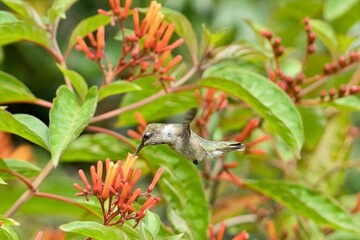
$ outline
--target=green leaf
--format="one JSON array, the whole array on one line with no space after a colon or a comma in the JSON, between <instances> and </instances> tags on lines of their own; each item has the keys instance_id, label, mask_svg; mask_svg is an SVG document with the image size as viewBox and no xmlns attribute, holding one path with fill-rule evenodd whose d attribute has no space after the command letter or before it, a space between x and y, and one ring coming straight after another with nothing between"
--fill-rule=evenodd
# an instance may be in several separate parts
<instances>
[{"instance_id":1,"label":"green leaf","mask_svg":"<svg viewBox=\"0 0 360 240\"><path fill-rule=\"evenodd\" d=\"M0 185L7 185L7 184L0 176Z\"/></svg>"},{"instance_id":2,"label":"green leaf","mask_svg":"<svg viewBox=\"0 0 360 240\"><path fill-rule=\"evenodd\" d=\"M331 0L325 0L324 4L323 13L324 18L328 21L332 21L342 16L356 4L360 1L356 0L349 0L345 1Z\"/></svg>"},{"instance_id":3,"label":"green leaf","mask_svg":"<svg viewBox=\"0 0 360 240\"><path fill-rule=\"evenodd\" d=\"M141 90L141 87L134 83L129 82L125 81L116 81L112 83L103 87L99 90L99 97L98 101L100 101L110 96L132 91Z\"/></svg>"},{"instance_id":4,"label":"green leaf","mask_svg":"<svg viewBox=\"0 0 360 240\"><path fill-rule=\"evenodd\" d=\"M280 66L281 69L284 74L288 76L295 77L302 71L302 65L301 61L295 59L289 58L285 59L287 60L281 61Z\"/></svg>"},{"instance_id":5,"label":"green leaf","mask_svg":"<svg viewBox=\"0 0 360 240\"><path fill-rule=\"evenodd\" d=\"M14 102L31 102L36 100L36 98L26 86L20 81L11 75L8 74L0 71L0 104Z\"/></svg>"},{"instance_id":6,"label":"green leaf","mask_svg":"<svg viewBox=\"0 0 360 240\"><path fill-rule=\"evenodd\" d=\"M6 167L5 169L9 169L18 173L26 177L32 177L37 176L40 172L41 170L42 169L37 166L27 161L14 159L4 159L3 163L7 166ZM6 179L10 179L13 177L9 175L5 175L0 172L0 175L4 177ZM5 168L1 166L1 164L0 163L0 169L4 169Z\"/></svg>"},{"instance_id":7,"label":"green leaf","mask_svg":"<svg viewBox=\"0 0 360 240\"><path fill-rule=\"evenodd\" d=\"M22 18L26 20L29 20L41 26L43 25L41 18L37 12L32 6L31 4L26 1L18 0L1 0L1 2L2 2L13 11L16 13Z\"/></svg>"},{"instance_id":8,"label":"green leaf","mask_svg":"<svg viewBox=\"0 0 360 240\"><path fill-rule=\"evenodd\" d=\"M159 181L160 188L166 199L168 216L173 225L178 231L186 233L187 237L192 240L195 239L207 239L207 229L209 222L209 208L200 176L193 163L187 159L177 154L166 146L157 146L155 147L148 147L142 150L141 154L153 170L157 170L161 167L164 171Z\"/></svg>"},{"instance_id":9,"label":"green leaf","mask_svg":"<svg viewBox=\"0 0 360 240\"><path fill-rule=\"evenodd\" d=\"M176 240L185 239L183 238L184 234L183 233L175 235L162 238L162 240Z\"/></svg>"},{"instance_id":10,"label":"green leaf","mask_svg":"<svg viewBox=\"0 0 360 240\"><path fill-rule=\"evenodd\" d=\"M161 223L160 219L158 215L147 210L146 215L141 222L140 229L140 234L142 234L142 236L149 236L147 237L142 239L157 239L158 231L159 233ZM150 233L150 237L149 235Z\"/></svg>"},{"instance_id":11,"label":"green leaf","mask_svg":"<svg viewBox=\"0 0 360 240\"><path fill-rule=\"evenodd\" d=\"M0 11L0 24L14 22L19 21L14 15L6 11Z\"/></svg>"},{"instance_id":12,"label":"green leaf","mask_svg":"<svg viewBox=\"0 0 360 240\"><path fill-rule=\"evenodd\" d=\"M165 20L170 23L174 23L176 26L175 31L179 36L183 38L191 54L195 54L195 56L198 52L198 45L196 35L193 29L192 25L186 17L181 13L172 9L167 8L162 6L161 11L165 16Z\"/></svg>"},{"instance_id":13,"label":"green leaf","mask_svg":"<svg viewBox=\"0 0 360 240\"><path fill-rule=\"evenodd\" d=\"M247 180L246 183L250 188L260 192L279 202L299 214L312 220L318 224L322 225L322 224L334 229L350 231L351 232L358 232L348 213L343 209L333 200L327 197L321 193L310 189L304 186L288 182L271 180L259 181L253 181Z\"/></svg>"},{"instance_id":14,"label":"green leaf","mask_svg":"<svg viewBox=\"0 0 360 240\"><path fill-rule=\"evenodd\" d=\"M312 29L320 40L322 41L327 48L331 54L333 58L337 58L338 54L338 44L336 35L335 31L332 26L328 23L324 21L315 19L310 19L310 24Z\"/></svg>"},{"instance_id":15,"label":"green leaf","mask_svg":"<svg viewBox=\"0 0 360 240\"><path fill-rule=\"evenodd\" d=\"M111 17L100 14L98 15L92 16L83 20L76 26L71 35L69 41L68 48L70 48L77 42L76 38L80 36L81 37L83 37L92 32L96 30L101 26L109 24L111 21Z\"/></svg>"},{"instance_id":16,"label":"green leaf","mask_svg":"<svg viewBox=\"0 0 360 240\"><path fill-rule=\"evenodd\" d=\"M20 226L20 223L10 218L8 218L2 215L0 215L0 221L5 225L11 225Z\"/></svg>"},{"instance_id":17,"label":"green leaf","mask_svg":"<svg viewBox=\"0 0 360 240\"><path fill-rule=\"evenodd\" d=\"M9 132L19 136L28 140L48 150L49 148L47 133L48 129L46 125L38 119L33 116L25 114L15 114L13 115L5 110L0 109L0 131Z\"/></svg>"},{"instance_id":18,"label":"green leaf","mask_svg":"<svg viewBox=\"0 0 360 240\"><path fill-rule=\"evenodd\" d=\"M352 95L344 97L339 98L332 101L328 103L323 104L325 105L329 105L343 110L360 111L360 95L356 94L358 95Z\"/></svg>"},{"instance_id":19,"label":"green leaf","mask_svg":"<svg viewBox=\"0 0 360 240\"><path fill-rule=\"evenodd\" d=\"M304 169L304 176L307 180L307 181L317 185L322 191L327 193L330 195L335 195L342 190L345 179L344 178L344 171L337 171L333 172L333 170L346 165L349 160L349 155L353 144L349 140L349 129L351 125L349 112L344 111L335 115L328 121L324 127L324 132L319 142L308 163L307 168Z\"/></svg>"},{"instance_id":20,"label":"green leaf","mask_svg":"<svg viewBox=\"0 0 360 240\"><path fill-rule=\"evenodd\" d=\"M36 24L32 22L28 21L20 21L16 22L12 22L0 24L0 45L5 45L23 40L33 42L39 45L46 47L50 47L51 45L47 33L43 28Z\"/></svg>"},{"instance_id":21,"label":"green leaf","mask_svg":"<svg viewBox=\"0 0 360 240\"><path fill-rule=\"evenodd\" d=\"M75 221L65 224L61 225L60 228L62 231L69 232L78 233L87 237L93 238L97 240L122 239L138 239L138 234L136 230L130 228L125 224L122 228L116 227L105 226L101 224L96 222L86 221Z\"/></svg>"},{"instance_id":22,"label":"green leaf","mask_svg":"<svg viewBox=\"0 0 360 240\"><path fill-rule=\"evenodd\" d=\"M58 64L57 65L57 66L63 74L72 84L79 95L82 101L86 100L85 99L85 97L88 91L88 86L86 82L82 76L78 73L74 71L67 69Z\"/></svg>"},{"instance_id":23,"label":"green leaf","mask_svg":"<svg viewBox=\"0 0 360 240\"><path fill-rule=\"evenodd\" d=\"M302 120L299 113L290 98L276 85L266 78L258 74L244 70L236 66L221 66L219 67L215 67L205 72L205 78L198 83L203 86L219 89L241 99L250 105L260 114L288 145L295 155L298 157L304 140Z\"/></svg>"},{"instance_id":24,"label":"green leaf","mask_svg":"<svg viewBox=\"0 0 360 240\"><path fill-rule=\"evenodd\" d=\"M77 0L55 0L52 5L50 9L48 11L48 15L51 23L54 23L58 16L59 17L63 19L66 19L66 12L73 4L77 2Z\"/></svg>"},{"instance_id":25,"label":"green leaf","mask_svg":"<svg viewBox=\"0 0 360 240\"><path fill-rule=\"evenodd\" d=\"M107 134L98 134L85 134L74 140L73 142L65 152L61 160L69 162L76 161L87 161L92 162L97 161L106 157L112 159L117 159L121 156L126 156L127 153L134 150L116 138Z\"/></svg>"},{"instance_id":26,"label":"green leaf","mask_svg":"<svg viewBox=\"0 0 360 240\"><path fill-rule=\"evenodd\" d=\"M54 100L54 104L50 111L50 125L49 127L52 159L55 166L57 165L60 157L72 141L77 138L90 121L93 116L96 109L97 95L97 89L95 86L89 89L85 102L81 106L78 102L75 94L69 90L67 86L61 86L57 92L57 96Z\"/></svg>"},{"instance_id":27,"label":"green leaf","mask_svg":"<svg viewBox=\"0 0 360 240\"><path fill-rule=\"evenodd\" d=\"M134 112L140 112L144 118L148 121L154 121L162 119L177 114L182 113L193 107L197 106L197 102L194 95L192 91L183 91L185 92L173 93L169 93L155 100L141 106L133 110L128 111L120 115L117 125L120 126L134 124L138 123L134 116ZM147 77L137 80L137 84L142 88L142 91L137 91L131 92L126 94L121 104L122 107L141 101L145 98L157 93L163 88L159 85L154 85L154 78L150 77Z\"/></svg>"}]
</instances>

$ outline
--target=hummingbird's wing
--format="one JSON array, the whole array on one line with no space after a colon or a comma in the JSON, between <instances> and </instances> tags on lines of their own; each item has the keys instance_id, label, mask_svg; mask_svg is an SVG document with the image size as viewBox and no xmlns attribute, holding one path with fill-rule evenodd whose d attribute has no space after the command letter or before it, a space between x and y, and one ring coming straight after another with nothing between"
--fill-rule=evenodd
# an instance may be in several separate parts
<instances>
[{"instance_id":1,"label":"hummingbird's wing","mask_svg":"<svg viewBox=\"0 0 360 240\"><path fill-rule=\"evenodd\" d=\"M190 137L191 135L190 124L195 117L197 112L196 108L191 108L187 113L187 115L184 122L182 124L182 131L181 135L183 146L187 146L189 143Z\"/></svg>"}]
</instances>

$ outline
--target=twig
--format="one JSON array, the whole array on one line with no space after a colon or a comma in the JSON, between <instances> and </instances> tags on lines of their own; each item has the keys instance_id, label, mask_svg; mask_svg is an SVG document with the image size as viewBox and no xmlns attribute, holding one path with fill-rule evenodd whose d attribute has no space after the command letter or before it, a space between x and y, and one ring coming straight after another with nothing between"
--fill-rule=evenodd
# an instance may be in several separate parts
<instances>
[{"instance_id":1,"label":"twig","mask_svg":"<svg viewBox=\"0 0 360 240\"><path fill-rule=\"evenodd\" d=\"M222 222L223 223L228 227L229 227L246 223L256 222L258 220L258 216L255 214L248 214L246 215L242 215L231 218L228 219ZM221 225L221 223L217 223L214 227L214 231L217 233Z\"/></svg>"},{"instance_id":2,"label":"twig","mask_svg":"<svg viewBox=\"0 0 360 240\"><path fill-rule=\"evenodd\" d=\"M25 203L33 196L40 185L53 169L54 165L53 166L53 161L50 159L46 166L43 169L39 175L34 181L32 184L32 188L24 192L12 206L4 215L6 217L10 217Z\"/></svg>"},{"instance_id":3,"label":"twig","mask_svg":"<svg viewBox=\"0 0 360 240\"><path fill-rule=\"evenodd\" d=\"M100 115L94 117L91 121L91 123L102 121L119 115L123 113L139 107L147 104L167 94L164 90L162 90L150 96L132 104L116 109ZM198 68L196 67L198 66L193 66L188 72L188 73L183 76L180 80L173 84L175 88L180 86L190 79L196 72Z\"/></svg>"}]
</instances>

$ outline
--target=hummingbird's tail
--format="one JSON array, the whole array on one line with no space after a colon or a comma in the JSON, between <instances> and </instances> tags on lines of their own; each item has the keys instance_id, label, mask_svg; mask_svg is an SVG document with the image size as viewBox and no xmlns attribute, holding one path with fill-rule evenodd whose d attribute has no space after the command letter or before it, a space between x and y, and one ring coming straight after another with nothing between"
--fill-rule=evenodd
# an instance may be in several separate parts
<instances>
[{"instance_id":1,"label":"hummingbird's tail","mask_svg":"<svg viewBox=\"0 0 360 240\"><path fill-rule=\"evenodd\" d=\"M221 146L219 150L224 151L222 152L239 151L244 151L245 149L245 145L243 143L239 142L223 142L223 145Z\"/></svg>"}]
</instances>

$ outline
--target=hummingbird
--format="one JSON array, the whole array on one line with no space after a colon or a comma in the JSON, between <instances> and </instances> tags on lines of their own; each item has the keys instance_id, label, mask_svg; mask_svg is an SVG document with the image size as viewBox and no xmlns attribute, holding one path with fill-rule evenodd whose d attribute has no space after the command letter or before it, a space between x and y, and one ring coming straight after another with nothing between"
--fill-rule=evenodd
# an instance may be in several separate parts
<instances>
[{"instance_id":1,"label":"hummingbird","mask_svg":"<svg viewBox=\"0 0 360 240\"><path fill-rule=\"evenodd\" d=\"M183 155L190 160L196 165L201 161L214 158L220 156L225 153L233 151L245 151L245 145L240 142L230 141L211 141L203 138L190 129L190 124L196 115L197 109L193 108L188 111L187 116L184 122L179 124L173 123L152 123L148 125L144 131L141 142L133 155L137 155L142 148L146 146L153 145L166 144L179 153Z\"/></svg>"}]
</instances>

